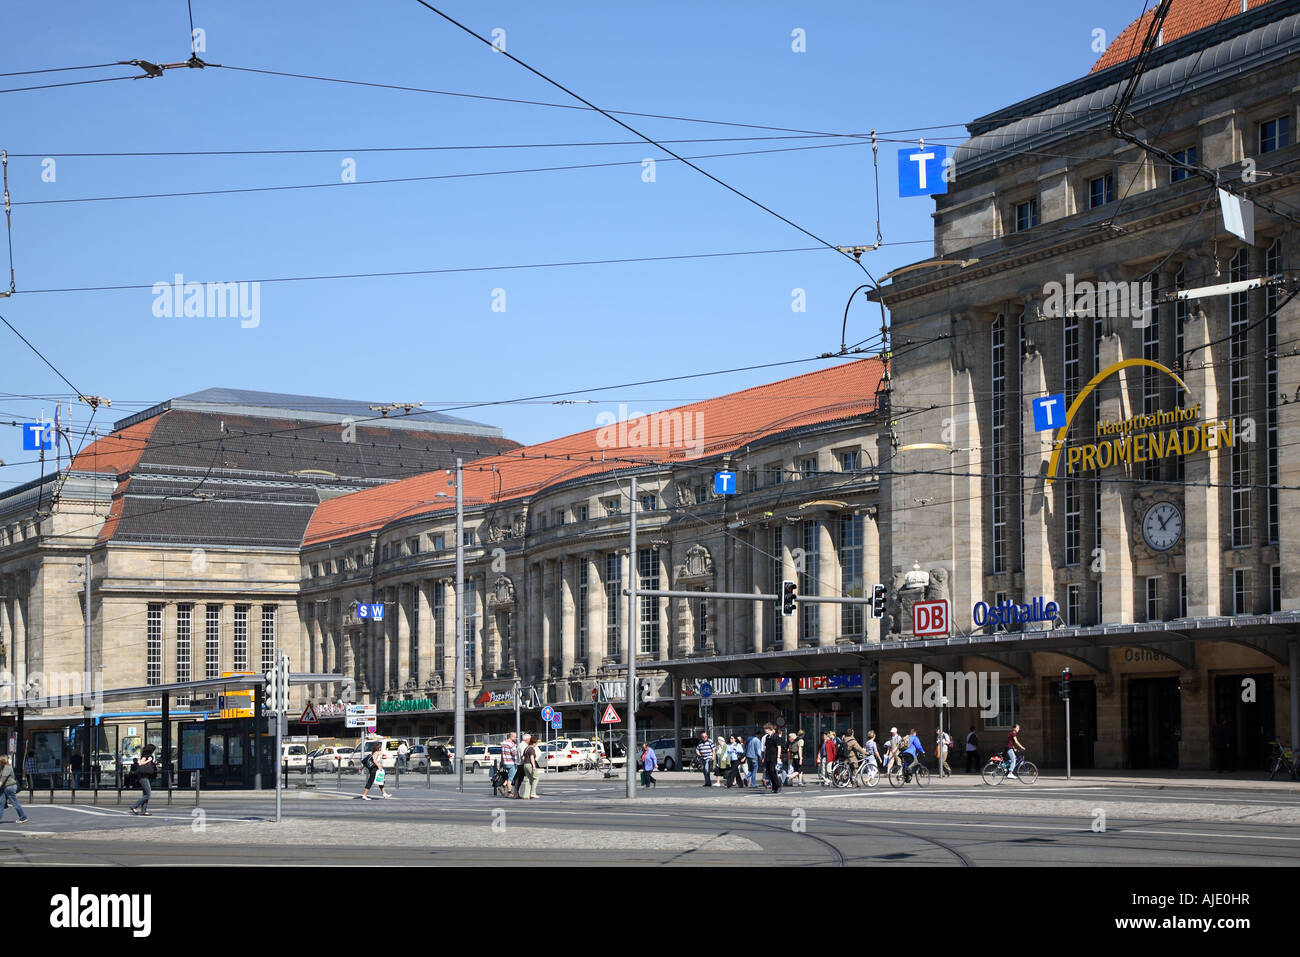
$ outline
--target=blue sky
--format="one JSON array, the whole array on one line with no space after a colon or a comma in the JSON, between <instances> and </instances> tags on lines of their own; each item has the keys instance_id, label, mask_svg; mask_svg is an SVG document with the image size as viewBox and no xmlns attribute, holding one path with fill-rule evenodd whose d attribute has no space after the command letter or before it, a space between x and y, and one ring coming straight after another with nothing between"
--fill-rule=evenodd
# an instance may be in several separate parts
<instances>
[{"instance_id":1,"label":"blue sky","mask_svg":"<svg viewBox=\"0 0 1300 957\"><path fill-rule=\"evenodd\" d=\"M217 386L453 406L800 358L837 349L844 303L865 275L831 251L394 278L262 284L256 329L230 318L156 317L151 289L41 294L25 290L197 280L228 280L697 254L813 246L812 240L677 162L658 162L653 183L643 181L642 159L665 156L649 145L365 153L376 147L475 146L627 140L635 138L598 113L358 87L211 69L169 71L162 78L0 94L0 146L8 150L18 295L0 302L0 311L84 392L113 398L99 425L174 395ZM484 36L503 29L506 50L602 107L843 134L961 123L1087 73L1095 28L1113 37L1143 9L1135 0L1101 0L1086 6L1021 2L902 4L689 3L446 3L441 8ZM572 100L410 0L369 3L192 0L210 63L553 102ZM128 5L46 0L7 10L1 73L133 59L175 63L190 55L185 0L136 0ZM875 239L875 194L868 145L698 160L710 172L834 244L869 244ZM498 425L525 443L595 426L601 410L649 411L821 367L811 364L588 394L598 405L509 404L452 413ZM885 143L879 156L882 228L887 246L865 259L875 276L930 255L930 200L897 198L896 143ZM53 401L11 397L67 394L68 387L1 327L0 419L31 418ZM790 135L733 127L623 116L646 135L667 139ZM47 200L311 183L338 187L181 198L28 205ZM17 428L0 428L0 489L37 475ZM330 149L295 155L79 158L59 153L266 149ZM616 162L624 166L376 185L365 180ZM825 139L675 144L685 156L824 144ZM0 88L132 74L124 68L0 78ZM879 316L862 300L850 313L850 343L878 333ZM929 134L955 144L965 131L954 127ZM805 290L806 312L791 310L795 289ZM358 183L341 184L348 158ZM805 52L793 51L795 30L803 31Z\"/></svg>"}]
</instances>

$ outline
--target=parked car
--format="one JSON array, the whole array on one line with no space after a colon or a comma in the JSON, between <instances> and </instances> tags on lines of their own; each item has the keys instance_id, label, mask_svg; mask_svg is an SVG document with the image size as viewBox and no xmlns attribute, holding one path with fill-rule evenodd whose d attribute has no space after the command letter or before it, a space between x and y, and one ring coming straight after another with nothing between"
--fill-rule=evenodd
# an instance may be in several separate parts
<instances>
[{"instance_id":1,"label":"parked car","mask_svg":"<svg viewBox=\"0 0 1300 957\"><path fill-rule=\"evenodd\" d=\"M398 749L406 739L376 737L358 743L357 752L353 757L359 770L362 758L366 752L374 753L380 766L387 771L396 768L398 759Z\"/></svg>"},{"instance_id":2,"label":"parked car","mask_svg":"<svg viewBox=\"0 0 1300 957\"><path fill-rule=\"evenodd\" d=\"M650 747L654 751L657 762L657 770L670 771L680 770L682 766L679 749L671 738L661 738L650 742Z\"/></svg>"},{"instance_id":3,"label":"parked car","mask_svg":"<svg viewBox=\"0 0 1300 957\"><path fill-rule=\"evenodd\" d=\"M288 772L306 773L308 759L306 746L302 744L282 744L282 767Z\"/></svg>"},{"instance_id":4,"label":"parked car","mask_svg":"<svg viewBox=\"0 0 1300 957\"><path fill-rule=\"evenodd\" d=\"M626 765L627 759L626 751L622 744L618 742L613 742L608 748L603 742L599 744L599 754L604 755L608 754L612 765L617 767Z\"/></svg>"},{"instance_id":5,"label":"parked car","mask_svg":"<svg viewBox=\"0 0 1300 957\"><path fill-rule=\"evenodd\" d=\"M587 750L577 747L578 740L565 738L559 738L550 742L550 747L547 766L548 770L552 769L559 771L575 768ZM583 739L584 746L591 743Z\"/></svg>"},{"instance_id":6,"label":"parked car","mask_svg":"<svg viewBox=\"0 0 1300 957\"><path fill-rule=\"evenodd\" d=\"M489 768L499 761L501 753L501 745L486 745L480 742L466 746L464 761L466 769L472 773L476 772L481 768Z\"/></svg>"},{"instance_id":7,"label":"parked car","mask_svg":"<svg viewBox=\"0 0 1300 957\"><path fill-rule=\"evenodd\" d=\"M324 746L313 751L309 756L310 765L314 773L335 773L340 770L354 773L357 769L356 764L350 757L356 753L354 748L343 746Z\"/></svg>"}]
</instances>

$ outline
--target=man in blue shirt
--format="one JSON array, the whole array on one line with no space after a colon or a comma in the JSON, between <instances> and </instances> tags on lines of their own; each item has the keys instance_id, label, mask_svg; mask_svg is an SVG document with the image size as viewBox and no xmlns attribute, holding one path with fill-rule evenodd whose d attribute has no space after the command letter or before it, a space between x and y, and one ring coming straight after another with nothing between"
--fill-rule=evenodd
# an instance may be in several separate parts
<instances>
[{"instance_id":1,"label":"man in blue shirt","mask_svg":"<svg viewBox=\"0 0 1300 957\"><path fill-rule=\"evenodd\" d=\"M746 746L745 753L749 768L748 775L748 785L753 788L756 784L760 761L762 760L762 745L757 733L749 736Z\"/></svg>"},{"instance_id":2,"label":"man in blue shirt","mask_svg":"<svg viewBox=\"0 0 1300 957\"><path fill-rule=\"evenodd\" d=\"M925 754L924 749L915 729L911 729L907 746L904 750L910 757L904 768L904 779L908 779L910 770L915 762L919 761L921 755Z\"/></svg>"}]
</instances>

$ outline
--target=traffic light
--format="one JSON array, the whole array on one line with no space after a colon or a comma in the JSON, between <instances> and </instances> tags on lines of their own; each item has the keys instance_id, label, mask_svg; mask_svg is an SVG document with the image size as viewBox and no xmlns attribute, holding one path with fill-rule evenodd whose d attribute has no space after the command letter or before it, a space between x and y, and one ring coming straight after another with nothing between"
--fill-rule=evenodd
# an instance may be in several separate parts
<instances>
[{"instance_id":1,"label":"traffic light","mask_svg":"<svg viewBox=\"0 0 1300 957\"><path fill-rule=\"evenodd\" d=\"M886 590L883 584L877 584L873 586L872 601L872 617L876 619L880 619L884 618L885 608Z\"/></svg>"},{"instance_id":2,"label":"traffic light","mask_svg":"<svg viewBox=\"0 0 1300 957\"><path fill-rule=\"evenodd\" d=\"M792 580L783 580L782 584L781 603L781 614L784 616L790 616L794 614L797 597L797 583Z\"/></svg>"},{"instance_id":3,"label":"traffic light","mask_svg":"<svg viewBox=\"0 0 1300 957\"><path fill-rule=\"evenodd\" d=\"M1061 698L1068 700L1070 696L1070 680L1071 676L1068 667L1062 671L1062 679L1058 686L1058 693Z\"/></svg>"},{"instance_id":4,"label":"traffic light","mask_svg":"<svg viewBox=\"0 0 1300 957\"><path fill-rule=\"evenodd\" d=\"M270 711L277 711L281 710L279 670L278 666L272 668L265 673L266 683L264 688L265 700L264 709Z\"/></svg>"}]
</instances>

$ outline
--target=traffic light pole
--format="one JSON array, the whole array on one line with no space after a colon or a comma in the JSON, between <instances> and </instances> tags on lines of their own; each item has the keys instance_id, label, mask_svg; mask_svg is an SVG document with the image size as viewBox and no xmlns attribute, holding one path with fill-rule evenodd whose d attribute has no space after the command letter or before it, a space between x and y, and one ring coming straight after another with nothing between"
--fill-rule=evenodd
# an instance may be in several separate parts
<instances>
[{"instance_id":1,"label":"traffic light pole","mask_svg":"<svg viewBox=\"0 0 1300 957\"><path fill-rule=\"evenodd\" d=\"M1063 696L1065 703L1065 728L1066 762L1067 781L1071 780L1072 773L1071 764L1071 741L1070 718L1070 699L1069 690L1070 672L1068 666L1063 670L1062 679Z\"/></svg>"},{"instance_id":2,"label":"traffic light pole","mask_svg":"<svg viewBox=\"0 0 1300 957\"><path fill-rule=\"evenodd\" d=\"M638 510L637 479L634 474L630 479L629 589L623 589L628 598L627 631L626 635L627 673L626 677L628 742L627 747L627 759L625 763L626 797L633 800L636 795L636 779L633 765L636 741L636 659L639 636L638 617L638 594L651 594L639 591L639 567L637 541L637 516Z\"/></svg>"}]
</instances>

